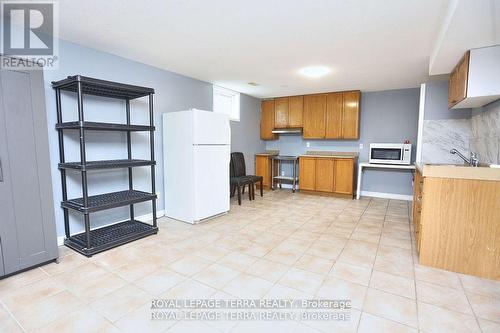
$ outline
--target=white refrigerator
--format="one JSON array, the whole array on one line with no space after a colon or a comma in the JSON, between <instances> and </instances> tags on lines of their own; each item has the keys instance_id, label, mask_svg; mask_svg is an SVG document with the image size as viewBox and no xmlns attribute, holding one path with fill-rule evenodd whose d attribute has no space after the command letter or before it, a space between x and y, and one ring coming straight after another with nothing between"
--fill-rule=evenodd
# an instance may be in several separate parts
<instances>
[{"instance_id":1,"label":"white refrigerator","mask_svg":"<svg viewBox=\"0 0 500 333\"><path fill-rule=\"evenodd\" d=\"M229 119L228 115L201 110L194 109L190 110L163 114L164 187L165 209L165 216L189 223L196 223L228 212L230 208L229 187L230 142L231 136Z\"/></svg>"}]
</instances>

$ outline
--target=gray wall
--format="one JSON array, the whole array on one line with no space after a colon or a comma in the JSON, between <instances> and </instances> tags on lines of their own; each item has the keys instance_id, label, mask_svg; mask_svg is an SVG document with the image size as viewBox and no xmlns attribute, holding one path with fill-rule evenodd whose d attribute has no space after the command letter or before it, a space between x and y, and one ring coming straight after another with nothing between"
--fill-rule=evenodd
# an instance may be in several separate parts
<instances>
[{"instance_id":1,"label":"gray wall","mask_svg":"<svg viewBox=\"0 0 500 333\"><path fill-rule=\"evenodd\" d=\"M406 138L414 144L412 162L414 159L416 147L419 97L419 88L407 89L362 93L361 100L361 112L360 139L356 141L314 140L306 140L299 136L282 136L276 141L269 141L266 146L267 149L279 149L280 153L297 155L302 154L309 150L359 151L359 161L368 161L369 144L375 142L393 142L402 143ZM362 190L366 191L408 195L412 195L412 173L402 171L377 171L367 170L363 179ZM363 149L358 148L361 143L365 145ZM307 142L311 144L307 148Z\"/></svg>"},{"instance_id":2,"label":"gray wall","mask_svg":"<svg viewBox=\"0 0 500 333\"><path fill-rule=\"evenodd\" d=\"M231 121L231 151L235 152L238 151L244 153L246 164L247 174L253 174L255 169L254 158L254 154L263 152L265 149L265 142L260 139L260 99L241 94L240 99L240 122Z\"/></svg>"},{"instance_id":3,"label":"gray wall","mask_svg":"<svg viewBox=\"0 0 500 333\"><path fill-rule=\"evenodd\" d=\"M426 82L425 107L424 119L427 120L454 119L466 119L471 117L471 109L467 108L463 109L448 109L448 80L439 80L437 81L430 81Z\"/></svg>"},{"instance_id":4,"label":"gray wall","mask_svg":"<svg viewBox=\"0 0 500 333\"><path fill-rule=\"evenodd\" d=\"M191 108L212 110L212 84L193 79L167 71L64 41L60 41L59 60L59 70L44 70L45 90L54 198L58 235L64 235L63 216L60 203L62 198L60 176L57 166L59 158L57 133L54 127L56 120L55 95L50 81L60 80L69 75L79 74L109 80L151 87L155 89L154 103L156 132L155 137L156 177L157 191L160 195L157 205L159 211L163 209L163 178L161 113L190 109ZM260 151L263 145L260 141L258 128L259 100L242 94L241 122L231 124L235 141L234 148L248 152ZM87 160L126 158L126 137L124 133L89 132L86 137L87 143ZM86 120L114 122L125 122L124 102L111 99L89 97L84 99ZM90 195L127 189L127 174L125 170L114 170L103 172L91 172L88 177ZM128 218L127 208L119 208L90 215L93 227ZM133 133L133 157L149 159L148 133ZM132 123L143 124L148 123L147 103L146 99L131 101ZM79 161L78 137L76 132L66 131L71 134L65 137L66 161ZM150 172L148 167L134 168L134 182L139 190L150 190ZM77 119L75 95L63 95L63 112L65 121ZM68 172L68 197L81 197L80 173ZM78 214L71 214L72 231L83 230L82 217ZM136 204L137 215L151 213L151 203ZM240 133L244 137L236 141L236 133Z\"/></svg>"}]
</instances>

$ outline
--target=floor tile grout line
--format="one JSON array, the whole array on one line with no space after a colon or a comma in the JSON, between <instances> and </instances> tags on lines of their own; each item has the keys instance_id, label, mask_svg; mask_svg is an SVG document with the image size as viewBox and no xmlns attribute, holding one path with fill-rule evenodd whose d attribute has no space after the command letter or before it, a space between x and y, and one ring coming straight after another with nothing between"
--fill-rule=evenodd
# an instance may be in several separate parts
<instances>
[{"instance_id":1,"label":"floor tile grout line","mask_svg":"<svg viewBox=\"0 0 500 333\"><path fill-rule=\"evenodd\" d=\"M379 238L379 242L377 245L377 249L375 253L375 256L373 264L370 271L370 278L368 282L368 286L365 293L361 307L362 311L358 322L357 329L355 330L359 331L359 329L361 322L362 314L364 310L364 306L367 298L368 290L370 287L372 277L376 259L378 254L379 246L380 248L381 237ZM384 219L384 223L382 224L385 224L385 218L387 215L388 206L390 201L389 200L385 209ZM370 200L371 204L372 200Z\"/></svg>"},{"instance_id":2,"label":"floor tile grout line","mask_svg":"<svg viewBox=\"0 0 500 333\"><path fill-rule=\"evenodd\" d=\"M464 287L462 279L461 279L459 275L458 278L462 287L462 291L463 291L466 297L468 303L470 307L476 322L481 332L483 332L483 328L482 330L479 320L479 317L478 317L474 308L471 303L468 295Z\"/></svg>"},{"instance_id":3,"label":"floor tile grout line","mask_svg":"<svg viewBox=\"0 0 500 333\"><path fill-rule=\"evenodd\" d=\"M410 236L412 264L413 277L415 292L415 303L417 319L417 327L419 330L421 329L420 318L418 303L418 297L417 282L415 268L415 251L418 251L415 247L416 243L416 239L414 237L415 235L411 227L413 224L413 206L412 204L411 209L408 209L408 218L410 225Z\"/></svg>"},{"instance_id":4,"label":"floor tile grout line","mask_svg":"<svg viewBox=\"0 0 500 333\"><path fill-rule=\"evenodd\" d=\"M11 319L13 319L18 326L22 329L22 331L26 333L27 331L23 326L17 319L15 316L2 300L0 300L0 304L9 315Z\"/></svg>"}]
</instances>

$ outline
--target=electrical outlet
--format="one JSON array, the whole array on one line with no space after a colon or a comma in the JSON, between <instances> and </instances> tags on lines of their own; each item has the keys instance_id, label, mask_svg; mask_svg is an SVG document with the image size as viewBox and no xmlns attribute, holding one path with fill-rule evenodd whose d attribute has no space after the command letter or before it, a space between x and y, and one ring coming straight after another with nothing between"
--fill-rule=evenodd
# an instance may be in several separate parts
<instances>
[{"instance_id":1,"label":"electrical outlet","mask_svg":"<svg viewBox=\"0 0 500 333\"><path fill-rule=\"evenodd\" d=\"M361 142L359 145L359 149L362 150L364 146Z\"/></svg>"},{"instance_id":2,"label":"electrical outlet","mask_svg":"<svg viewBox=\"0 0 500 333\"><path fill-rule=\"evenodd\" d=\"M308 147L310 147L310 142L306 142L306 147L310 148Z\"/></svg>"},{"instance_id":3,"label":"electrical outlet","mask_svg":"<svg viewBox=\"0 0 500 333\"><path fill-rule=\"evenodd\" d=\"M285 176L285 173L282 169L281 174L281 176Z\"/></svg>"}]
</instances>

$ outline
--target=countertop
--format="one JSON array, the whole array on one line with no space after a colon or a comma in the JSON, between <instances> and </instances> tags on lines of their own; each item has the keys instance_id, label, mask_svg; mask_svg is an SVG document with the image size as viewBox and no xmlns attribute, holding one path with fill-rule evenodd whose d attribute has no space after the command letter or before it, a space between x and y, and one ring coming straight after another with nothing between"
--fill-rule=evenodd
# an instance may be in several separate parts
<instances>
[{"instance_id":1,"label":"countertop","mask_svg":"<svg viewBox=\"0 0 500 333\"><path fill-rule=\"evenodd\" d=\"M485 180L500 181L500 168L493 168L482 166L476 167L472 167L464 165L442 164L430 164L416 163L415 166L421 173L423 177L449 178L479 180Z\"/></svg>"},{"instance_id":2,"label":"countertop","mask_svg":"<svg viewBox=\"0 0 500 333\"><path fill-rule=\"evenodd\" d=\"M354 159L358 158L359 153L355 152L345 152L325 151L308 151L304 154L300 155L300 157L322 157L329 158L333 157L338 158L345 158Z\"/></svg>"},{"instance_id":3,"label":"countertop","mask_svg":"<svg viewBox=\"0 0 500 333\"><path fill-rule=\"evenodd\" d=\"M272 156L279 155L279 151L266 151L266 152L254 154L257 156Z\"/></svg>"}]
</instances>

